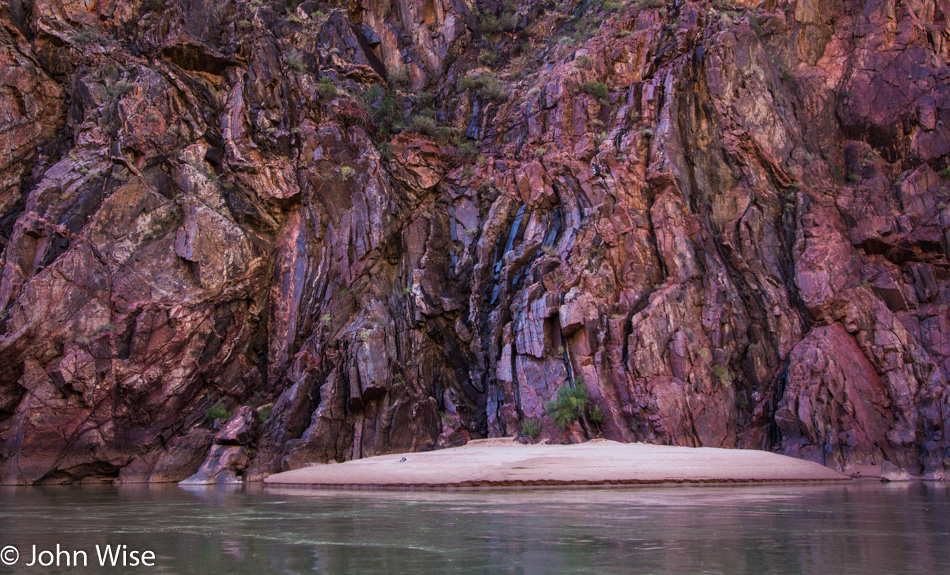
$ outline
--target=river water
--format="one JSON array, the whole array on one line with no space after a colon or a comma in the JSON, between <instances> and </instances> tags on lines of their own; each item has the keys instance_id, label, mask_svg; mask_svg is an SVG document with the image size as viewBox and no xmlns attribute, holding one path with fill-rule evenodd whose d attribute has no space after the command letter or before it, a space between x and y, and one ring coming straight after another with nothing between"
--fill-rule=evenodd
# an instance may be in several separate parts
<instances>
[{"instance_id":1,"label":"river water","mask_svg":"<svg viewBox=\"0 0 950 575\"><path fill-rule=\"evenodd\" d=\"M0 566L0 573L152 573L205 574L328 573L653 573L795 574L950 573L950 485L931 483L882 484L873 482L838 485L673 486L614 489L498 490L435 492L326 491L264 488L185 488L170 486L110 488L77 486L61 487L0 488L0 547L13 545L20 554L15 567ZM96 546L155 552L153 567L100 567ZM34 544L41 561L49 562L60 545L59 567L32 565Z\"/></svg>"}]
</instances>

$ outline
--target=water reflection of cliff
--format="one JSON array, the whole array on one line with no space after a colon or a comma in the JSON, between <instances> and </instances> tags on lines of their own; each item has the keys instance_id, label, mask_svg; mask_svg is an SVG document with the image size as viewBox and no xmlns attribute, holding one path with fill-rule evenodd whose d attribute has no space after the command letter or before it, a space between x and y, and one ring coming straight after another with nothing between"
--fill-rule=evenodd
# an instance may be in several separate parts
<instances>
[{"instance_id":1,"label":"water reflection of cliff","mask_svg":"<svg viewBox=\"0 0 950 575\"><path fill-rule=\"evenodd\" d=\"M91 549L97 544L120 543L157 552L159 572L176 573L420 572L515 573L595 572L692 573L942 573L950 536L950 486L932 483L890 484L865 483L842 486L751 486L578 490L409 492L353 492L282 489L181 489L167 486L118 489L75 487L1 489L0 531L4 544L14 544L24 553L34 544L42 548Z\"/></svg>"}]
</instances>

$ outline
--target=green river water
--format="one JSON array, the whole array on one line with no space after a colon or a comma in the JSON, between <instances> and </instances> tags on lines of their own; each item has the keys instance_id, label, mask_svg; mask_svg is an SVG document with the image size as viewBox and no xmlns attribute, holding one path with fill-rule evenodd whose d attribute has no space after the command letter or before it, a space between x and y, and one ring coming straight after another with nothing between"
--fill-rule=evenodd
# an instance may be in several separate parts
<instances>
[{"instance_id":1,"label":"green river water","mask_svg":"<svg viewBox=\"0 0 950 575\"><path fill-rule=\"evenodd\" d=\"M883 484L868 482L839 485L674 486L613 489L493 490L425 492L339 491L253 487L184 488L176 486L0 488L0 547L13 546L20 555L15 566L0 565L0 573L162 573L191 574L348 573L652 573L795 574L950 573L950 485L934 483ZM101 567L96 547L154 552L154 566L128 567ZM48 563L59 545L59 564L26 566L37 552ZM0 558L11 560L12 552L5 549Z\"/></svg>"}]
</instances>

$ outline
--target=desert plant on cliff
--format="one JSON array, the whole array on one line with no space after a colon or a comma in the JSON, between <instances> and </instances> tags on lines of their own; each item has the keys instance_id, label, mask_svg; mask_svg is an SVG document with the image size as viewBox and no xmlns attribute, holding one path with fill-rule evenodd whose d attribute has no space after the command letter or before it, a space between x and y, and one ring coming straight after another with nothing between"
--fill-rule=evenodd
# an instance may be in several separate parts
<instances>
[{"instance_id":1,"label":"desert plant on cliff","mask_svg":"<svg viewBox=\"0 0 950 575\"><path fill-rule=\"evenodd\" d=\"M749 404L747 399L744 394L739 394L736 399L736 404L739 409L745 410Z\"/></svg>"},{"instance_id":2,"label":"desert plant on cliff","mask_svg":"<svg viewBox=\"0 0 950 575\"><path fill-rule=\"evenodd\" d=\"M149 12L160 12L164 10L165 6L164 0L144 0L140 5L140 13L145 14Z\"/></svg>"},{"instance_id":3,"label":"desert plant on cliff","mask_svg":"<svg viewBox=\"0 0 950 575\"><path fill-rule=\"evenodd\" d=\"M403 67L399 68L395 68L387 71L387 78L390 84L393 85L403 87L408 87L410 83L411 79L410 73L408 67Z\"/></svg>"},{"instance_id":4,"label":"desert plant on cliff","mask_svg":"<svg viewBox=\"0 0 950 575\"><path fill-rule=\"evenodd\" d=\"M529 436L533 439L537 439L541 432L542 428L542 422L538 419L531 418L529 419L522 419L521 424L522 433Z\"/></svg>"},{"instance_id":5,"label":"desert plant on cliff","mask_svg":"<svg viewBox=\"0 0 950 575\"><path fill-rule=\"evenodd\" d=\"M434 135L438 126L435 118L430 115L424 113L410 119L408 126L409 129L424 135L430 136Z\"/></svg>"},{"instance_id":6,"label":"desert plant on cliff","mask_svg":"<svg viewBox=\"0 0 950 575\"><path fill-rule=\"evenodd\" d=\"M116 333L118 328L112 323L108 323L96 330L93 335L94 337L100 335L104 333Z\"/></svg>"},{"instance_id":7,"label":"desert plant on cliff","mask_svg":"<svg viewBox=\"0 0 950 575\"><path fill-rule=\"evenodd\" d=\"M340 168L340 176L344 181L350 178L355 175L355 169L349 166L344 166Z\"/></svg>"},{"instance_id":8,"label":"desert plant on cliff","mask_svg":"<svg viewBox=\"0 0 950 575\"><path fill-rule=\"evenodd\" d=\"M728 386L732 381L732 374L728 368L728 367L721 365L716 365L713 367L713 371L717 378L723 386Z\"/></svg>"},{"instance_id":9,"label":"desert plant on cliff","mask_svg":"<svg viewBox=\"0 0 950 575\"><path fill-rule=\"evenodd\" d=\"M436 101L436 97L431 92L427 91L420 91L411 96L412 103L416 105L423 108L428 108Z\"/></svg>"},{"instance_id":10,"label":"desert plant on cliff","mask_svg":"<svg viewBox=\"0 0 950 575\"><path fill-rule=\"evenodd\" d=\"M603 415L601 410L598 405L594 405L588 407L588 419L593 423L600 425L603 421Z\"/></svg>"},{"instance_id":11,"label":"desert plant on cliff","mask_svg":"<svg viewBox=\"0 0 950 575\"><path fill-rule=\"evenodd\" d=\"M499 62L500 56L498 52L494 50L489 49L481 51L477 59L478 63L483 66L493 67Z\"/></svg>"},{"instance_id":12,"label":"desert plant on cliff","mask_svg":"<svg viewBox=\"0 0 950 575\"><path fill-rule=\"evenodd\" d=\"M286 52L283 56L283 62L290 68L298 72L305 71L306 67L302 54L296 50Z\"/></svg>"},{"instance_id":13,"label":"desert plant on cliff","mask_svg":"<svg viewBox=\"0 0 950 575\"><path fill-rule=\"evenodd\" d=\"M459 82L458 86L460 90L467 91L474 91L479 96L485 99L497 101L504 100L508 94L507 90L503 87L500 79L492 73L485 72L480 74L470 73L463 77Z\"/></svg>"},{"instance_id":14,"label":"desert plant on cliff","mask_svg":"<svg viewBox=\"0 0 950 575\"><path fill-rule=\"evenodd\" d=\"M576 57L573 63L575 67L586 69L590 69L592 66L592 59L587 55L583 55Z\"/></svg>"},{"instance_id":15,"label":"desert plant on cliff","mask_svg":"<svg viewBox=\"0 0 950 575\"><path fill-rule=\"evenodd\" d=\"M376 148L379 153L381 161L385 162L390 160L392 156L391 151L391 144L388 142L379 142L376 146Z\"/></svg>"},{"instance_id":16,"label":"desert plant on cliff","mask_svg":"<svg viewBox=\"0 0 950 575\"><path fill-rule=\"evenodd\" d=\"M478 16L477 27L479 31L487 33L493 33L502 31L513 32L519 28L519 20L517 14L517 6L509 0L503 3L501 12L497 15L488 11L479 11Z\"/></svg>"},{"instance_id":17,"label":"desert plant on cliff","mask_svg":"<svg viewBox=\"0 0 950 575\"><path fill-rule=\"evenodd\" d=\"M396 90L386 90L378 84L374 85L360 95L359 99L370 113L377 128L379 138L384 141L388 141L391 137L404 129L403 112L405 105L405 99ZM385 151L378 144L377 148L384 157L383 159L389 159L389 150L387 145Z\"/></svg>"},{"instance_id":18,"label":"desert plant on cliff","mask_svg":"<svg viewBox=\"0 0 950 575\"><path fill-rule=\"evenodd\" d=\"M271 412L272 412L273 404L268 404L258 409L257 414L259 423L263 424L267 422L270 418Z\"/></svg>"},{"instance_id":19,"label":"desert plant on cliff","mask_svg":"<svg viewBox=\"0 0 950 575\"><path fill-rule=\"evenodd\" d=\"M554 420L559 430L565 429L572 423L586 417L591 421L599 423L603 419L599 407L591 405L586 388L581 382L577 381L572 384L565 384L558 389L556 400L548 401L545 405L545 410Z\"/></svg>"},{"instance_id":20,"label":"desert plant on cliff","mask_svg":"<svg viewBox=\"0 0 950 575\"><path fill-rule=\"evenodd\" d=\"M601 82L586 82L580 86L579 90L604 101L609 99L609 90L605 84Z\"/></svg>"},{"instance_id":21,"label":"desert plant on cliff","mask_svg":"<svg viewBox=\"0 0 950 575\"><path fill-rule=\"evenodd\" d=\"M333 99L338 95L338 91L336 87L328 77L324 76L320 80L317 85L316 90L321 99L329 101Z\"/></svg>"},{"instance_id":22,"label":"desert plant on cliff","mask_svg":"<svg viewBox=\"0 0 950 575\"><path fill-rule=\"evenodd\" d=\"M215 420L222 419L226 419L231 415L222 401L219 400L212 403L210 393L205 397L208 404L205 410L205 414L208 420L213 423Z\"/></svg>"},{"instance_id":23,"label":"desert plant on cliff","mask_svg":"<svg viewBox=\"0 0 950 575\"><path fill-rule=\"evenodd\" d=\"M749 15L749 23L757 35L761 36L763 34L763 30L761 26L760 20L754 15Z\"/></svg>"},{"instance_id":24,"label":"desert plant on cliff","mask_svg":"<svg viewBox=\"0 0 950 575\"><path fill-rule=\"evenodd\" d=\"M75 42L81 44L89 44L100 43L104 38L105 31L101 24L98 23L94 26L84 26L79 28L71 34L71 39Z\"/></svg>"},{"instance_id":25,"label":"desert plant on cliff","mask_svg":"<svg viewBox=\"0 0 950 575\"><path fill-rule=\"evenodd\" d=\"M455 146L460 142L463 130L450 126L440 126L436 128L435 139L439 142Z\"/></svg>"},{"instance_id":26,"label":"desert plant on cliff","mask_svg":"<svg viewBox=\"0 0 950 575\"><path fill-rule=\"evenodd\" d=\"M466 141L461 143L457 146L457 151L460 157L464 160L471 161L477 159L479 153L475 145L471 142Z\"/></svg>"}]
</instances>

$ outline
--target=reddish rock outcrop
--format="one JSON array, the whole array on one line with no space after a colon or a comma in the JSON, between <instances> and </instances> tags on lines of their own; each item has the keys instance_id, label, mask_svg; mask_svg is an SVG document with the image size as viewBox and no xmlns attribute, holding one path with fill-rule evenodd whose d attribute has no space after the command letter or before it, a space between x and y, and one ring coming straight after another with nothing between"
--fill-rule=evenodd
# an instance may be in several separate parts
<instances>
[{"instance_id":1,"label":"reddish rock outcrop","mask_svg":"<svg viewBox=\"0 0 950 575\"><path fill-rule=\"evenodd\" d=\"M777 450L840 468L885 464L896 473L945 477L950 463L950 335L950 6L941 0L898 3L893 0L575 3L556 10L534 0L514 3L408 0L337 3L34 0L0 8L0 483L82 481L243 481L317 462L458 445L472 438L506 436L571 442L598 435L616 440ZM564 385L584 386L588 403L565 429L557 427L551 403Z\"/></svg>"}]
</instances>

